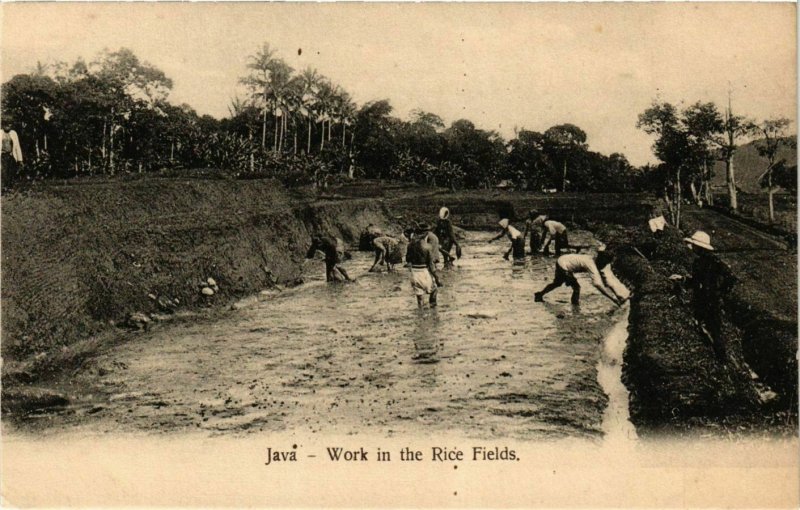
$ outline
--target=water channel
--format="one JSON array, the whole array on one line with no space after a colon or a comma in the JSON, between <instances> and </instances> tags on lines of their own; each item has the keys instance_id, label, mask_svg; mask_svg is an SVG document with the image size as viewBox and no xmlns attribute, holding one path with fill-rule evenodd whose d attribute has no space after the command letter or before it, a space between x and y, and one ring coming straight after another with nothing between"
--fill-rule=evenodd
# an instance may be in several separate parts
<instances>
[{"instance_id":1,"label":"water channel","mask_svg":"<svg viewBox=\"0 0 800 510\"><path fill-rule=\"evenodd\" d=\"M306 262L307 284L258 301L219 320L169 324L101 355L86 369L72 377L73 392L80 393L69 410L39 418L37 428L56 430L177 432L195 430L218 434L276 431L347 434L410 434L444 432L482 438L503 437L526 439L574 437L636 436L627 418L627 393L619 380L622 349L626 338L627 310L618 310L582 277L582 303L573 308L568 286L548 294L545 303L534 303L532 295L553 277L554 257L533 257L521 268L502 259L508 241L487 244L489 233L470 232L456 269L440 272L443 282L437 309L417 309L405 268L392 273L368 273L372 254L356 253L346 266L357 282L330 286L322 281L323 265L318 259ZM589 241L589 233L574 233L576 242Z\"/></svg>"}]
</instances>

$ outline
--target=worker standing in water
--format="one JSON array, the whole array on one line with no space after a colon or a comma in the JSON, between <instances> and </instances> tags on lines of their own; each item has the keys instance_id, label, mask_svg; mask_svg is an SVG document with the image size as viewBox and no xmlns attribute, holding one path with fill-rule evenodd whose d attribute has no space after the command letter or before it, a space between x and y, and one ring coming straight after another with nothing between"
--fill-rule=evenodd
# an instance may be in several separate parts
<instances>
[{"instance_id":1,"label":"worker standing in water","mask_svg":"<svg viewBox=\"0 0 800 510\"><path fill-rule=\"evenodd\" d=\"M454 245L456 249L456 258L460 258L462 254L461 248L457 240L450 218L450 210L446 207L442 207L439 212L439 216L434 233L435 233L439 241L440 245L439 249L444 258L443 262L445 268L453 267L453 261L454 259L450 253Z\"/></svg>"},{"instance_id":2,"label":"worker standing in water","mask_svg":"<svg viewBox=\"0 0 800 510\"><path fill-rule=\"evenodd\" d=\"M549 247L551 242L555 242L555 254L557 257L561 255L562 251L569 248L569 243L567 230L566 226L561 223L554 220L550 220L546 215L541 215L532 221L532 227L541 227L544 237L540 251L545 255L549 255Z\"/></svg>"},{"instance_id":3,"label":"worker standing in water","mask_svg":"<svg viewBox=\"0 0 800 510\"><path fill-rule=\"evenodd\" d=\"M344 244L342 240L332 235L314 235L312 238L312 243L306 255L308 259L313 258L317 250L320 251L325 255L326 275L326 281L333 282L352 281L347 272L340 264L345 260Z\"/></svg>"},{"instance_id":4,"label":"worker standing in water","mask_svg":"<svg viewBox=\"0 0 800 510\"><path fill-rule=\"evenodd\" d=\"M544 223L546 219L546 216L540 215L534 210L529 212L526 222L526 228L524 233L524 237L530 236L530 243L529 241L531 255L539 254L542 238L541 231L541 227Z\"/></svg>"},{"instance_id":5,"label":"worker standing in water","mask_svg":"<svg viewBox=\"0 0 800 510\"><path fill-rule=\"evenodd\" d=\"M386 236L386 235L375 238L372 242L374 248L375 258L372 266L368 272L376 272L380 271L379 265L385 264L389 272L393 272L395 264L402 264L406 256L407 248L409 243L410 231L406 231L398 237Z\"/></svg>"},{"instance_id":6,"label":"worker standing in water","mask_svg":"<svg viewBox=\"0 0 800 510\"><path fill-rule=\"evenodd\" d=\"M618 295L612 286L608 285L603 269L612 262L612 258L606 251L604 246L600 246L596 259L588 254L567 254L559 257L556 264L554 280L543 289L534 294L534 301L542 303L544 295L563 285L569 285L572 289L571 303L578 306L580 299L580 285L575 277L575 273L588 273L591 279L591 283L605 296L618 306L622 306L628 297Z\"/></svg>"},{"instance_id":7,"label":"worker standing in water","mask_svg":"<svg viewBox=\"0 0 800 510\"><path fill-rule=\"evenodd\" d=\"M514 264L524 264L526 255L525 254L525 237L519 230L512 226L507 218L502 218L498 224L504 229L496 236L487 242L491 243L505 236L511 241L511 246L508 251L504 254L503 258L508 260L509 255L513 254Z\"/></svg>"},{"instance_id":8,"label":"worker standing in water","mask_svg":"<svg viewBox=\"0 0 800 510\"><path fill-rule=\"evenodd\" d=\"M422 308L425 303L425 296L428 296L429 307L437 307L438 288L442 286L441 282L436 272L435 261L439 250L438 243L431 242L436 236L431 233L429 227L423 224L418 227L407 248L406 261L411 265L411 272L410 276L412 287L417 300L418 307Z\"/></svg>"}]
</instances>

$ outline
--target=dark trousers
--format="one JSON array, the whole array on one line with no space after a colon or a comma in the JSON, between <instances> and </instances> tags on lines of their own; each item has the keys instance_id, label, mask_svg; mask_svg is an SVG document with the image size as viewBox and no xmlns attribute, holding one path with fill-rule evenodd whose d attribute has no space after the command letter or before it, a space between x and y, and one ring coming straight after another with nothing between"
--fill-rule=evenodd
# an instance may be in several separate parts
<instances>
[{"instance_id":1,"label":"dark trousers","mask_svg":"<svg viewBox=\"0 0 800 510\"><path fill-rule=\"evenodd\" d=\"M542 239L538 231L535 229L530 232L530 248L531 254L537 254L541 244Z\"/></svg>"},{"instance_id":2,"label":"dark trousers","mask_svg":"<svg viewBox=\"0 0 800 510\"><path fill-rule=\"evenodd\" d=\"M571 299L572 304L578 304L580 297L580 286L576 278L570 273L569 273L556 264L554 281L546 286L540 293L542 296L565 284L569 285L573 291Z\"/></svg>"},{"instance_id":3,"label":"dark trousers","mask_svg":"<svg viewBox=\"0 0 800 510\"><path fill-rule=\"evenodd\" d=\"M0 168L2 171L2 175L0 175L0 179L2 182L2 189L10 189L14 184L17 178L18 169L18 165L13 156L9 153L2 153L2 158L0 161Z\"/></svg>"},{"instance_id":4,"label":"dark trousers","mask_svg":"<svg viewBox=\"0 0 800 510\"><path fill-rule=\"evenodd\" d=\"M513 259L518 260L525 259L525 251L524 238L520 237L512 240L512 253Z\"/></svg>"},{"instance_id":5,"label":"dark trousers","mask_svg":"<svg viewBox=\"0 0 800 510\"><path fill-rule=\"evenodd\" d=\"M555 255L560 257L562 250L566 250L569 246L569 242L567 232L565 231L562 233L557 233L553 236L552 241L555 245ZM544 254L549 255L549 245L544 248Z\"/></svg>"}]
</instances>

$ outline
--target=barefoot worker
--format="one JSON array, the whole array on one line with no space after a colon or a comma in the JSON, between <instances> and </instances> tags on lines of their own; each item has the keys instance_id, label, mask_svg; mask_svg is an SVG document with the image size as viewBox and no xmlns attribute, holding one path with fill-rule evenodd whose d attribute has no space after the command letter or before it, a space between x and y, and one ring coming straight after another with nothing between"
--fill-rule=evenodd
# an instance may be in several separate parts
<instances>
[{"instance_id":1,"label":"barefoot worker","mask_svg":"<svg viewBox=\"0 0 800 510\"><path fill-rule=\"evenodd\" d=\"M313 258L317 250L322 252L325 256L326 274L326 281L330 282L343 281L352 281L344 268L338 265L345 260L344 244L341 239L330 235L314 235L312 238L312 243L306 255L308 259Z\"/></svg>"},{"instance_id":2,"label":"barefoot worker","mask_svg":"<svg viewBox=\"0 0 800 510\"><path fill-rule=\"evenodd\" d=\"M557 257L561 255L562 250L565 250L569 248L567 229L562 223L552 220L547 219L547 216L543 216L544 220L542 223L544 238L542 245L541 252L546 255L549 255L549 245L553 240L555 243L555 254Z\"/></svg>"},{"instance_id":3,"label":"barefoot worker","mask_svg":"<svg viewBox=\"0 0 800 510\"><path fill-rule=\"evenodd\" d=\"M397 238L390 236L382 236L375 238L372 242L374 248L375 256L374 263L368 272L378 272L380 264L385 264L389 272L393 271L395 264L402 264L405 258L409 240L406 234L402 234Z\"/></svg>"},{"instance_id":4,"label":"barefoot worker","mask_svg":"<svg viewBox=\"0 0 800 510\"><path fill-rule=\"evenodd\" d=\"M456 239L455 233L450 218L450 210L446 207L442 207L439 212L439 217L437 221L436 227L434 232L439 240L440 246L440 251L444 258L443 260L445 268L452 267L454 258L450 254L452 247L455 246L456 250L456 258L460 258L462 254L461 248Z\"/></svg>"},{"instance_id":5,"label":"barefoot worker","mask_svg":"<svg viewBox=\"0 0 800 510\"><path fill-rule=\"evenodd\" d=\"M437 274L435 266L435 256L438 249L438 243L431 243L429 239L430 232L427 225L420 225L410 242L407 251L406 260L411 266L411 283L420 309L424 304L425 296L429 295L429 303L431 307L436 307L437 301L438 287L442 286Z\"/></svg>"},{"instance_id":6,"label":"barefoot worker","mask_svg":"<svg viewBox=\"0 0 800 510\"><path fill-rule=\"evenodd\" d=\"M534 294L534 300L542 303L544 295L565 284L569 285L572 289L571 303L575 305L579 304L580 296L580 286L574 275L578 273L589 273L593 285L605 296L620 307L627 298L617 295L613 288L607 284L605 275L601 271L611 262L611 258L602 247L598 251L596 260L588 254L569 254L560 256L557 260L554 280L541 291Z\"/></svg>"},{"instance_id":7,"label":"barefoot worker","mask_svg":"<svg viewBox=\"0 0 800 510\"><path fill-rule=\"evenodd\" d=\"M529 241L531 255L535 255L539 253L542 239L541 230L546 218L544 215L540 215L534 210L529 212L525 230L523 237L527 237L530 233L530 243Z\"/></svg>"},{"instance_id":8,"label":"barefoot worker","mask_svg":"<svg viewBox=\"0 0 800 510\"><path fill-rule=\"evenodd\" d=\"M511 225L507 218L504 218L498 223L503 229L498 235L488 241L490 243L503 237L503 236L507 236L511 242L511 246L508 251L504 254L503 258L508 260L509 255L513 253L514 262L515 264L524 263L525 259L525 237L521 232Z\"/></svg>"}]
</instances>

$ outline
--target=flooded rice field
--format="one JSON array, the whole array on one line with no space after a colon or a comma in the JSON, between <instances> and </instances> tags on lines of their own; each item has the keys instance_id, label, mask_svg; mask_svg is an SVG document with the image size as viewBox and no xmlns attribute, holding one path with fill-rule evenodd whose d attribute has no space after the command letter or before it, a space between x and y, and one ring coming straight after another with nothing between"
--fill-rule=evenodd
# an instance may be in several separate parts
<instances>
[{"instance_id":1,"label":"flooded rice field","mask_svg":"<svg viewBox=\"0 0 800 510\"><path fill-rule=\"evenodd\" d=\"M317 259L306 262L307 284L233 312L220 320L167 325L102 354L72 377L66 391L75 397L69 409L28 418L21 428L39 431L132 432L202 432L220 434L272 431L348 434L410 434L446 432L481 438L502 437L537 439L567 437L595 437L627 431L627 394L619 381L620 333L624 344L624 324L618 330L615 359L609 360L604 335L627 316L580 277L583 289L580 308L569 304L570 289L565 286L547 295L545 303L533 303L533 293L551 280L556 259L536 257L520 268L502 259L508 242L486 243L492 234L472 232L455 269L440 272L444 287L440 290L438 309L417 309L406 268L392 273L367 273L373 255L358 252L345 265L356 283L332 285L323 283L324 264ZM587 242L589 234L574 233L574 243Z\"/></svg>"}]
</instances>

